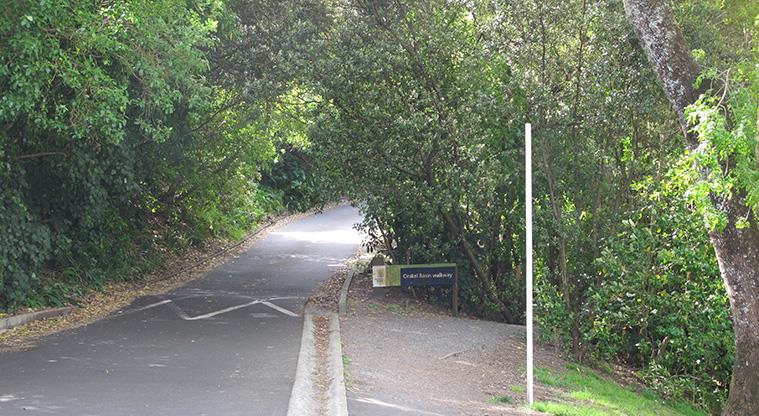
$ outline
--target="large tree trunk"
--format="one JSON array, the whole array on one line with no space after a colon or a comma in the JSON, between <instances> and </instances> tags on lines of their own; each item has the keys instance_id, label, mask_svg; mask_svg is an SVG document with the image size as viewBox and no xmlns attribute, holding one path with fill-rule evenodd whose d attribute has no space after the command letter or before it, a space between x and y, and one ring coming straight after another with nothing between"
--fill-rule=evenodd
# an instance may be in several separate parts
<instances>
[{"instance_id":1,"label":"large tree trunk","mask_svg":"<svg viewBox=\"0 0 759 416\"><path fill-rule=\"evenodd\" d=\"M643 48L658 78L666 96L676 113L683 131L687 132L687 125L684 114L685 108L698 98L694 88L694 84L699 72L698 68L692 57L687 43L675 19L668 0L624 0L624 5L627 17L642 43Z\"/></svg>"},{"instance_id":2,"label":"large tree trunk","mask_svg":"<svg viewBox=\"0 0 759 416\"><path fill-rule=\"evenodd\" d=\"M759 228L739 190L727 200L715 200L715 206L727 214L728 223L724 230L711 230L710 235L730 301L736 344L735 360L728 401L722 414L732 416L759 415ZM695 150L699 145L697 136L689 132L684 115L685 109L697 99L694 83L698 74L698 68L692 58L686 41L676 22L668 0L624 0L625 11L638 36L665 93L677 115L690 147ZM737 218L749 214L749 228L739 229L735 226Z\"/></svg>"},{"instance_id":3,"label":"large tree trunk","mask_svg":"<svg viewBox=\"0 0 759 416\"><path fill-rule=\"evenodd\" d=\"M736 197L725 202L723 209L727 212L729 224L723 232L711 231L710 237L715 249L721 272L730 300L736 346L735 359L728 400L723 415L759 415L759 229L756 225L756 218L752 218L753 227L739 229L735 227L735 220L745 215L746 209L740 198Z\"/></svg>"}]
</instances>

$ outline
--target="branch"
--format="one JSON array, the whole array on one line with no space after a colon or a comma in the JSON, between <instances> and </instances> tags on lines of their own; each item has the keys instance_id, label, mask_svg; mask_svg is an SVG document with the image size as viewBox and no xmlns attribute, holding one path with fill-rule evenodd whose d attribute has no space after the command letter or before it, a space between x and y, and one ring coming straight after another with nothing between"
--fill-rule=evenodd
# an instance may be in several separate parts
<instances>
[{"instance_id":1,"label":"branch","mask_svg":"<svg viewBox=\"0 0 759 416\"><path fill-rule=\"evenodd\" d=\"M22 155L10 158L12 159L10 160L21 160L34 158L38 157L49 156L67 156L67 154L63 152L57 151L52 151L48 152L41 152Z\"/></svg>"}]
</instances>

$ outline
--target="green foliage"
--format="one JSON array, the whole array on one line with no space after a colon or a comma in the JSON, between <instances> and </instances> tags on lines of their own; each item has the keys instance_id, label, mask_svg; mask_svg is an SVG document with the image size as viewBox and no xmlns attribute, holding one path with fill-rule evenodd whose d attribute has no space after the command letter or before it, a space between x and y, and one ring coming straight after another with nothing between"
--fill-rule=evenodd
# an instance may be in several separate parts
<instances>
[{"instance_id":1,"label":"green foliage","mask_svg":"<svg viewBox=\"0 0 759 416\"><path fill-rule=\"evenodd\" d=\"M661 115L669 110L641 49L629 40L632 33L619 1L569 1L559 2L524 1L506 5L493 1L495 12L490 19L485 8L477 14L491 46L509 61L514 84L508 91L516 96L523 95L518 113L533 124L533 146L536 282L536 306L546 333L569 348L580 361L586 352L580 326L588 317L583 306L589 289L598 284L596 259L600 256L605 239L613 235L625 213L639 207L630 185L644 177L664 175L662 166L681 148L682 140L661 140L673 130L674 123Z\"/></svg>"},{"instance_id":2,"label":"green foliage","mask_svg":"<svg viewBox=\"0 0 759 416\"><path fill-rule=\"evenodd\" d=\"M272 110L270 101L287 92L292 74L284 68L258 72L242 81L234 76L243 64L221 59L240 42L244 25L222 0L135 0L103 4L84 1L61 2L51 1L30 2L18 0L7 3L0 14L0 139L0 228L8 231L0 240L0 310L73 301L83 288L101 285L108 280L135 279L160 263L161 253L202 243L210 237L239 238L271 212L282 209L282 200L288 191L259 187L261 171L273 162L278 143L305 142L305 138L281 127L285 117ZM279 87L256 95L244 87L250 81L275 85ZM246 39L247 46L262 48Z\"/></svg>"},{"instance_id":3,"label":"green foliage","mask_svg":"<svg viewBox=\"0 0 759 416\"><path fill-rule=\"evenodd\" d=\"M642 369L648 384L666 397L690 400L708 409L718 409L726 397L731 373L734 344L729 313L729 302L720 277L718 265L698 215L687 207L683 200L670 196L660 196L625 220L619 233L608 241L598 262L601 283L590 290L585 308L589 311L588 327L584 331L586 340L598 358L605 360L617 358Z\"/></svg>"},{"instance_id":4,"label":"green foliage","mask_svg":"<svg viewBox=\"0 0 759 416\"><path fill-rule=\"evenodd\" d=\"M7 266L16 270L3 277L14 289L8 298L3 292L0 308L16 308L29 296L33 300L48 289L40 287L43 265L54 270L75 269L78 280L97 282L103 279L102 265L111 264L117 268L133 244L117 244L125 241L124 231L137 229L138 223L128 215L129 207L141 198L133 167L136 140L164 140L171 129L165 123L183 96L199 90L198 77L207 64L199 48L210 45L205 39L214 26L212 16L202 16L178 2L164 1L157 5L137 1L99 8L88 2L13 2L0 17L0 88L4 91L0 109L0 122L4 127L0 138L9 192L15 194L5 201L7 215L2 218L4 229L20 223L30 225L18 239L28 239L37 243L5 248L14 253ZM182 64L168 70L167 63L177 63L182 58Z\"/></svg>"},{"instance_id":5,"label":"green foliage","mask_svg":"<svg viewBox=\"0 0 759 416\"><path fill-rule=\"evenodd\" d=\"M682 158L684 143L641 50L635 43L619 2L525 2L502 11L504 18L493 21L502 27L503 44L513 39L524 39L526 46L504 50L512 57L514 76L535 108L531 120L536 127L536 177L546 182L536 184L536 315L548 338L569 348L578 360L621 361L641 369L646 382L666 396L686 398L716 412L725 398L732 360L732 336L728 303L714 255L696 208L714 226L722 214L712 209L712 198L740 192L748 196L756 183L755 142L756 92L749 87L756 60L746 55L746 15L754 16L743 7L722 2L678 2L678 14L704 65L715 68L706 75L723 78L730 67L730 88L720 109L713 97L701 100L711 104L690 115L693 121L699 118L704 152L686 160ZM744 108L743 116L721 120L725 104ZM712 170L708 181L701 181L699 174L704 167ZM523 27L538 28L531 37ZM687 200L676 190L688 189ZM729 170L720 166L728 158Z\"/></svg>"},{"instance_id":6,"label":"green foliage","mask_svg":"<svg viewBox=\"0 0 759 416\"><path fill-rule=\"evenodd\" d=\"M674 175L675 180L685 189L688 196L705 218L708 226L712 229L723 229L727 225L725 213L714 205L712 198L725 199L734 194L740 195L744 199L746 206L754 213L746 212L735 226L742 228L751 226L749 218L759 215L759 143L756 123L759 99L759 69L753 62L738 67L733 76L725 80L737 86L720 98L704 94L697 102L690 106L686 114L689 122L701 143L697 150L684 157ZM727 121L724 110L730 111L731 119ZM725 160L730 164L726 169L723 165ZM728 84L723 88L732 88Z\"/></svg>"},{"instance_id":7,"label":"green foliage","mask_svg":"<svg viewBox=\"0 0 759 416\"><path fill-rule=\"evenodd\" d=\"M0 194L1 203L0 208L0 224L4 225L4 232L0 234L0 264L2 268L0 272L0 305L17 306L25 301L29 293L39 285L38 271L51 251L51 236L49 230L37 222L20 201L19 193L4 189Z\"/></svg>"},{"instance_id":8,"label":"green foliage","mask_svg":"<svg viewBox=\"0 0 759 416\"><path fill-rule=\"evenodd\" d=\"M509 295L517 292L523 283L511 275L519 263L520 243L515 239L521 227L517 210L519 196L518 131L510 114L513 102L502 93L509 85L509 64L486 49L465 7L437 1L417 1L383 6L354 2L345 6L324 56L315 64L313 84L321 100L311 134L321 173L329 182L361 203L366 219L362 227L370 236L370 244L387 252L395 262L456 261L460 266L464 307L473 311L515 322L520 319L523 299ZM429 291L428 295L437 296L438 292Z\"/></svg>"},{"instance_id":9,"label":"green foliage","mask_svg":"<svg viewBox=\"0 0 759 416\"><path fill-rule=\"evenodd\" d=\"M579 305L577 331L581 338L582 356L602 363L618 360L641 370L642 376L650 388L667 398L689 400L706 409L718 409L726 398L732 367L734 343L730 319L728 298L723 286L713 249L710 245L698 213L693 211L682 197L658 190L661 185L650 183L640 192L639 201L646 202L622 221L615 235L606 240L600 255L594 263L597 270ZM566 322L566 305L559 290L544 279L539 279L536 291L537 318L548 331L543 335L570 346L573 322Z\"/></svg>"},{"instance_id":10,"label":"green foliage","mask_svg":"<svg viewBox=\"0 0 759 416\"><path fill-rule=\"evenodd\" d=\"M160 263L161 253L216 238L240 238L273 210L304 210L336 196L349 196L361 206L370 247L386 252L395 263L457 262L464 311L516 323L524 320L522 124L529 120L534 127L536 315L547 337L569 347L577 359L620 360L638 368L649 385L664 396L686 398L715 411L724 399L730 374L732 339L726 296L699 215L713 228L725 226L725 215L714 203L736 194L751 208L735 226L754 226L759 202L759 171L757 167L757 84L754 8L746 2L676 2L677 14L705 72L698 84L708 91L687 113L702 146L685 157L677 124L624 15L622 3L613 0L523 1L517 2L420 0L397 2L294 0L133 0L108 3L10 0L0 13L0 228L0 310L69 302L85 287L99 286L110 279L133 279ZM566 388L595 381L581 381L538 371L539 380ZM448 301L446 289L419 290L423 297ZM547 410L575 414L558 404L545 404ZM625 399L613 391L597 400Z\"/></svg>"},{"instance_id":11,"label":"green foliage","mask_svg":"<svg viewBox=\"0 0 759 416\"><path fill-rule=\"evenodd\" d=\"M308 136L308 131L315 108L320 99L295 87L274 107L271 118L271 129L274 139L277 144L277 154L271 166L263 172L262 184L271 189L275 189L282 193L283 202L286 208L295 211L302 211L318 205L322 205L332 197L330 187L326 185L317 173L315 157Z\"/></svg>"}]
</instances>

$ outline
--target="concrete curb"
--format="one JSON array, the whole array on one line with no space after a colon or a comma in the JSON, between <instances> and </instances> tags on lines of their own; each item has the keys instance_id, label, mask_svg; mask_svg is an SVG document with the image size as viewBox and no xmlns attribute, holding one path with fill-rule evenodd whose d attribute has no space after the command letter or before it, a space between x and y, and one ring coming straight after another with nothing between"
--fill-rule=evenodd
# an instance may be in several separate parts
<instances>
[{"instance_id":1,"label":"concrete curb","mask_svg":"<svg viewBox=\"0 0 759 416\"><path fill-rule=\"evenodd\" d=\"M316 355L313 336L313 324L312 315L307 304L304 314L304 323L300 349L299 353L295 379L289 402L287 416L296 416L313 414L316 407L316 403L314 399L314 387L312 377L312 370L315 365L315 361Z\"/></svg>"},{"instance_id":2,"label":"concrete curb","mask_svg":"<svg viewBox=\"0 0 759 416\"><path fill-rule=\"evenodd\" d=\"M0 319L0 330L6 330L38 320L54 317L64 316L72 312L76 307L60 307L62 308L57 308L27 313Z\"/></svg>"},{"instance_id":3,"label":"concrete curb","mask_svg":"<svg viewBox=\"0 0 759 416\"><path fill-rule=\"evenodd\" d=\"M345 316L348 311L347 302L347 298L350 286L354 277L358 274L360 269L355 269L347 275L344 281L339 294L338 310L339 316Z\"/></svg>"},{"instance_id":4,"label":"concrete curb","mask_svg":"<svg viewBox=\"0 0 759 416\"><path fill-rule=\"evenodd\" d=\"M307 302L303 314L304 318L303 331L294 384L291 393L287 416L314 416L320 413L317 397L319 393L314 378L314 369L319 365L326 366L329 376L329 385L326 392L320 392L327 395L326 410L329 416L348 416L347 399L343 363L339 318L339 314L316 308ZM328 354L326 363L318 363L314 335L314 326L313 319L315 315L328 317ZM367 265L360 256L343 282L339 295L338 310L340 315L347 314L347 295L353 278L363 270Z\"/></svg>"},{"instance_id":5,"label":"concrete curb","mask_svg":"<svg viewBox=\"0 0 759 416\"><path fill-rule=\"evenodd\" d=\"M344 374L339 319L338 314L330 313L329 318L330 327L329 354L331 381L329 391L329 407L329 415L348 416L347 399L347 395Z\"/></svg>"},{"instance_id":6,"label":"concrete curb","mask_svg":"<svg viewBox=\"0 0 759 416\"><path fill-rule=\"evenodd\" d=\"M348 313L348 309L347 300L348 294L353 278L367 268L371 261L367 262L365 261L365 257L362 257L354 264L353 269L346 277L342 285L341 289L339 293L338 308L338 313L340 316L344 316Z\"/></svg>"},{"instance_id":7,"label":"concrete curb","mask_svg":"<svg viewBox=\"0 0 759 416\"><path fill-rule=\"evenodd\" d=\"M316 350L313 332L314 328L313 321L314 312L308 304L304 312L304 325L294 384L291 392L287 416L311 416L319 414L319 405L316 399L317 391L313 378L314 370L317 365L326 365L329 372L330 383L327 393L327 407L329 416L348 416L347 403L342 356L338 315L333 312L318 314L329 318L329 343L327 363L318 363L316 357Z\"/></svg>"}]
</instances>

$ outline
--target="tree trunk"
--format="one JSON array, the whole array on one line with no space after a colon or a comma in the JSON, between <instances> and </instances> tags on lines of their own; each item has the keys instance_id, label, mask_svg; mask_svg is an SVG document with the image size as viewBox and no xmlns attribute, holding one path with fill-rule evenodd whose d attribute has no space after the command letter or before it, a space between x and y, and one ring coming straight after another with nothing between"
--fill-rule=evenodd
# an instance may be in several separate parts
<instances>
[{"instance_id":1,"label":"tree trunk","mask_svg":"<svg viewBox=\"0 0 759 416\"><path fill-rule=\"evenodd\" d=\"M752 218L753 227L739 229L735 227L735 221L746 213L746 208L739 197L735 197L725 202L723 209L727 212L729 223L723 232L711 231L710 237L716 253L722 277L729 296L736 344L735 358L728 399L722 415L736 416L741 415L759 415L759 229L756 225L756 218Z\"/></svg>"},{"instance_id":2,"label":"tree trunk","mask_svg":"<svg viewBox=\"0 0 759 416\"><path fill-rule=\"evenodd\" d=\"M566 239L562 231L558 231L558 262L560 274L561 289L567 313L574 315L570 334L572 338L572 352L577 359L582 363L581 348L580 323L574 307L575 303L571 295L572 289L569 278L567 248ZM561 226L562 222L562 208L555 182L547 157L547 150L542 151L542 160L549 191L549 198L555 222Z\"/></svg>"},{"instance_id":3,"label":"tree trunk","mask_svg":"<svg viewBox=\"0 0 759 416\"><path fill-rule=\"evenodd\" d=\"M499 298L498 294L494 292L496 286L490 275L485 271L474 250L468 240L460 224L460 221L458 216L442 210L441 213L449 230L456 236L461 244L463 249L469 260L477 278L479 279L483 286L486 297L500 308L500 313L506 322L512 324L519 323L509 309L507 304Z\"/></svg>"},{"instance_id":4,"label":"tree trunk","mask_svg":"<svg viewBox=\"0 0 759 416\"><path fill-rule=\"evenodd\" d=\"M715 206L727 215L728 223L724 230L710 230L710 238L715 250L721 273L730 301L736 345L735 360L729 395L723 414L727 416L759 415L759 228L739 190L727 200L715 200ZM699 145L697 136L690 133L684 115L686 107L698 99L694 84L698 73L698 69L690 54L690 50L676 22L668 0L624 0L626 14L634 29L669 101L676 112L681 126L688 139L689 147L696 149ZM736 220L748 213L750 226L742 229L735 228Z\"/></svg>"},{"instance_id":5,"label":"tree trunk","mask_svg":"<svg viewBox=\"0 0 759 416\"><path fill-rule=\"evenodd\" d=\"M669 0L624 0L624 5L627 17L639 38L650 63L659 80L661 86L672 107L676 112L681 126L686 133L687 125L684 114L685 108L696 100L697 96L694 87L695 80L699 72L686 41L674 17Z\"/></svg>"}]
</instances>

